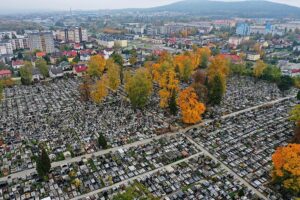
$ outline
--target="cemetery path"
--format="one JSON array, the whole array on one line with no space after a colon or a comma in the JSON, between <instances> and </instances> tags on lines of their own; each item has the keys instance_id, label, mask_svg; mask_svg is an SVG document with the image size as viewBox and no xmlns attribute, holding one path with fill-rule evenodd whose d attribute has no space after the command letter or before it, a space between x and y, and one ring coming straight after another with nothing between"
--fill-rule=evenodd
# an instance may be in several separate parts
<instances>
[{"instance_id":1,"label":"cemetery path","mask_svg":"<svg viewBox=\"0 0 300 200\"><path fill-rule=\"evenodd\" d=\"M98 151L94 153L88 154L61 161L51 163L51 166L54 167L65 165L69 163L78 162L82 160L84 158L90 158L93 156L98 156L109 153L110 152L114 152L122 148L128 148L145 144L150 143L151 141L159 139L163 137L167 137L172 136L178 134L182 134L191 129L196 128L200 126L202 126L212 122L218 119L213 119L215 120L206 120L201 123L195 125L180 129L175 132L171 132L166 134L156 136L152 138L147 139L122 146L116 147L109 149ZM230 117L235 116L242 113L251 111L263 106L274 104L294 97L295 96L290 96L282 98L272 101L252 107L232 113L221 117L222 119ZM30 169L11 174L8 176L0 178L0 181L7 181L8 179L21 178L25 178L36 171L36 170L37 169L34 168ZM247 182L240 178L237 178L243 180L242 182L251 187ZM203 152L207 152L204 148L200 148ZM175 164L174 162L170 165ZM185 160L181 160L181 162L183 161ZM148 173L144 174L145 175Z\"/></svg>"}]
</instances>

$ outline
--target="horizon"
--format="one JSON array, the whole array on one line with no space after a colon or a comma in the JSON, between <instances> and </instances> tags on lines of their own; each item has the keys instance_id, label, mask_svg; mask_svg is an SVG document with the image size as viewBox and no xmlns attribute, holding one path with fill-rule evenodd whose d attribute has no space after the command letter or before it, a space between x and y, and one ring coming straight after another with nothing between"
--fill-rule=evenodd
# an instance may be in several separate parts
<instances>
[{"instance_id":1,"label":"horizon","mask_svg":"<svg viewBox=\"0 0 300 200\"><path fill-rule=\"evenodd\" d=\"M138 0L112 0L108 2L99 2L96 0L90 0L83 2L80 0L66 0L62 2L59 0L46 0L41 7L40 0L28 0L24 1L16 0L11 0L9 4L3 1L5 0L0 0L1 7L0 12L3 14L13 14L23 12L27 14L33 12L48 12L63 11L67 11L71 9L74 11L78 11L101 10L115 10L119 9L142 8L148 8L166 5L181 1L183 0L145 0L142 2ZM292 6L300 7L300 1L296 0L267 0L275 3L279 3ZM214 1L234 2L241 1L246 1L244 0L211 0ZM19 7L15 6L18 5Z\"/></svg>"}]
</instances>

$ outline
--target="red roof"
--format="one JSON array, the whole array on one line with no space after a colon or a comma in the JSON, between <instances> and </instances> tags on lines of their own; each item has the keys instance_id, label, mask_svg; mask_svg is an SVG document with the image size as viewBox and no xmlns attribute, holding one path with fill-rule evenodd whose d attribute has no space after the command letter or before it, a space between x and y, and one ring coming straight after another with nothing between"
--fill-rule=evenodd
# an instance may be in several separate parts
<instances>
[{"instance_id":1,"label":"red roof","mask_svg":"<svg viewBox=\"0 0 300 200\"><path fill-rule=\"evenodd\" d=\"M300 69L292 69L291 72L294 73L300 73Z\"/></svg>"},{"instance_id":2,"label":"red roof","mask_svg":"<svg viewBox=\"0 0 300 200\"><path fill-rule=\"evenodd\" d=\"M76 73L86 72L85 71L87 70L87 66L83 64L77 64L79 65L75 65L75 69Z\"/></svg>"},{"instance_id":3,"label":"red roof","mask_svg":"<svg viewBox=\"0 0 300 200\"><path fill-rule=\"evenodd\" d=\"M22 60L15 60L17 61L12 61L12 66L23 65L24 65L24 61Z\"/></svg>"},{"instance_id":4,"label":"red roof","mask_svg":"<svg viewBox=\"0 0 300 200\"><path fill-rule=\"evenodd\" d=\"M226 58L231 59L233 61L240 61L241 59L239 56L230 54L220 54Z\"/></svg>"},{"instance_id":5,"label":"red roof","mask_svg":"<svg viewBox=\"0 0 300 200\"><path fill-rule=\"evenodd\" d=\"M36 57L41 57L46 56L46 52L37 52L36 55Z\"/></svg>"},{"instance_id":6,"label":"red roof","mask_svg":"<svg viewBox=\"0 0 300 200\"><path fill-rule=\"evenodd\" d=\"M64 56L73 57L77 56L77 51L71 50L73 51L64 51L63 54Z\"/></svg>"},{"instance_id":7,"label":"red roof","mask_svg":"<svg viewBox=\"0 0 300 200\"><path fill-rule=\"evenodd\" d=\"M0 70L0 76L11 75L12 74L10 70Z\"/></svg>"}]
</instances>

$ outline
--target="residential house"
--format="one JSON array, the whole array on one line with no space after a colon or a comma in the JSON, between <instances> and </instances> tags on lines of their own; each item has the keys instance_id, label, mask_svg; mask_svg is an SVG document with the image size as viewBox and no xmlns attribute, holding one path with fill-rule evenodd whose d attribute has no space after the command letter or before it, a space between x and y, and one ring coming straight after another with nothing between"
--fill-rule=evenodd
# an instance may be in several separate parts
<instances>
[{"instance_id":1,"label":"residential house","mask_svg":"<svg viewBox=\"0 0 300 200\"><path fill-rule=\"evenodd\" d=\"M39 69L37 68L33 68L32 73L32 81L39 81L43 79L44 79L44 78Z\"/></svg>"},{"instance_id":2,"label":"residential house","mask_svg":"<svg viewBox=\"0 0 300 200\"><path fill-rule=\"evenodd\" d=\"M78 64L74 66L73 69L73 73L78 76L82 76L86 72L88 67L86 66L88 65L82 64Z\"/></svg>"},{"instance_id":3,"label":"residential house","mask_svg":"<svg viewBox=\"0 0 300 200\"><path fill-rule=\"evenodd\" d=\"M12 67L14 70L18 69L23 66L24 66L24 61L22 60L15 60L17 61L12 61Z\"/></svg>"},{"instance_id":4,"label":"residential house","mask_svg":"<svg viewBox=\"0 0 300 200\"><path fill-rule=\"evenodd\" d=\"M58 78L63 77L64 73L62 68L61 67L57 67L53 66L51 68L50 66L49 72L49 76L52 78Z\"/></svg>"},{"instance_id":5,"label":"residential house","mask_svg":"<svg viewBox=\"0 0 300 200\"><path fill-rule=\"evenodd\" d=\"M5 70L0 70L0 79L3 78L10 78L12 76L12 72L9 70L3 69Z\"/></svg>"}]
</instances>

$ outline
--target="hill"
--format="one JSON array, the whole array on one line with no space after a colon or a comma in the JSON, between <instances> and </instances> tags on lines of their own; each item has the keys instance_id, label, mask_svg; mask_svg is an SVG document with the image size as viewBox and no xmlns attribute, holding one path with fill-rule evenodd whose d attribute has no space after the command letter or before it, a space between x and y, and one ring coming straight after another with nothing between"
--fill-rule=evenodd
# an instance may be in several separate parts
<instances>
[{"instance_id":1,"label":"hill","mask_svg":"<svg viewBox=\"0 0 300 200\"><path fill-rule=\"evenodd\" d=\"M278 3L271 2L262 0L253 0L230 2L217 1L203 0L186 0L163 6L147 9L149 11L167 11L182 12L187 13L204 16L218 16L222 17L226 16L235 17L245 17L254 18L258 17L271 18L283 18L287 17L294 18L300 18L300 8Z\"/></svg>"}]
</instances>

